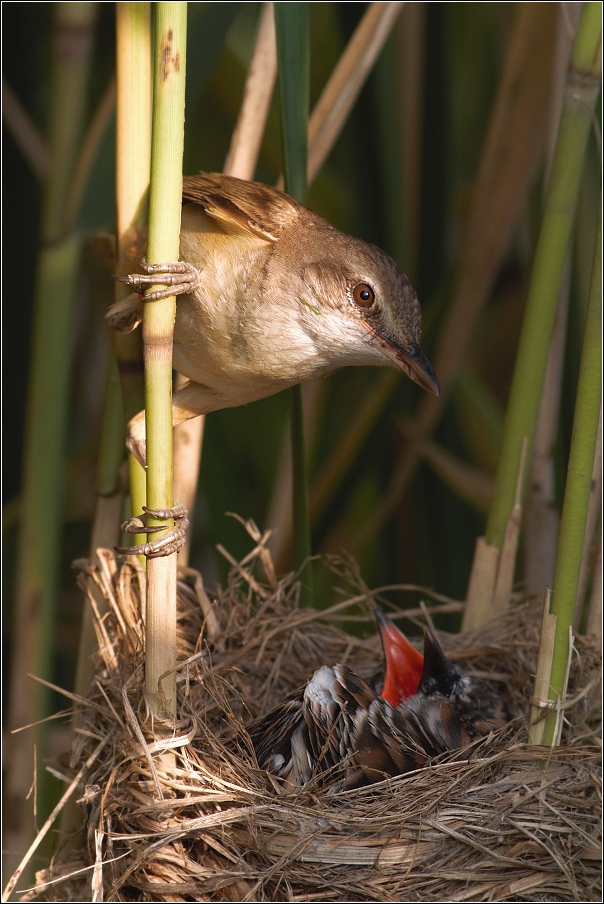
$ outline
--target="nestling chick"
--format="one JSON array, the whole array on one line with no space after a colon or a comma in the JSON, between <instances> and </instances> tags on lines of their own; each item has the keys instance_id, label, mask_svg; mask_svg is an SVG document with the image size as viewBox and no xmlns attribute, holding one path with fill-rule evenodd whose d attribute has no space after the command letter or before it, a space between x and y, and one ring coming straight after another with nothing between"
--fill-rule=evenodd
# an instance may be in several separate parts
<instances>
[{"instance_id":1,"label":"nestling chick","mask_svg":"<svg viewBox=\"0 0 604 904\"><path fill-rule=\"evenodd\" d=\"M335 672L323 665L315 674L307 686L298 689L271 711L248 724L247 730L253 744L259 764L268 771L273 772L291 784L304 784L311 776L316 756L311 750L310 735L316 736L315 716L323 725L319 751L332 730L339 741L342 726L338 723L340 708L334 701L331 688ZM373 678L367 690L366 703L379 698L394 707L417 692L423 673L424 658L390 619L375 606L374 612L384 651L384 667L377 676L379 689ZM347 669L347 674L354 680L363 681ZM327 690L322 685L323 677L327 677ZM325 707L330 714L326 720Z\"/></svg>"},{"instance_id":2,"label":"nestling chick","mask_svg":"<svg viewBox=\"0 0 604 904\"><path fill-rule=\"evenodd\" d=\"M435 636L426 630L421 681L411 697L401 693L401 702L394 706L345 665L323 666L317 670L305 688L293 694L268 714L252 722L247 728L260 766L278 776L290 785L302 785L329 769L331 778L340 776L341 780L334 788L354 788L409 772L422 767L441 754L458 750L504 726L512 718L502 695L489 681L461 673L445 656ZM415 664L410 659L397 681L400 690L416 672Z\"/></svg>"},{"instance_id":3,"label":"nestling chick","mask_svg":"<svg viewBox=\"0 0 604 904\"><path fill-rule=\"evenodd\" d=\"M252 402L300 382L326 376L343 366L372 364L399 368L428 391L438 395L438 380L419 346L421 310L412 286L391 258L377 247L346 235L290 197L268 186L218 174L202 174L184 178L180 252L181 262L145 268L148 273L123 279L142 293L147 285L170 285L154 297L178 294L174 339L174 368L191 381L174 395L174 424L208 412ZM112 307L106 317L116 330L131 330L141 322L143 300L134 295ZM144 462L144 414L139 414L130 424L129 448Z\"/></svg>"}]
</instances>

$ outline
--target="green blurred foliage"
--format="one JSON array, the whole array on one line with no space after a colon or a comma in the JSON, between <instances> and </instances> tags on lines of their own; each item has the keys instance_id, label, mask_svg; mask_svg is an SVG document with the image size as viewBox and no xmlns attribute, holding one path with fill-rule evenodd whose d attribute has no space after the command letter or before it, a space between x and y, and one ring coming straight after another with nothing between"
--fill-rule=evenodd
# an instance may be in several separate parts
<instances>
[{"instance_id":1,"label":"green blurred foliage","mask_svg":"<svg viewBox=\"0 0 604 904\"><path fill-rule=\"evenodd\" d=\"M517 4L508 3L426 3L425 59L420 76L423 98L420 207L417 229L419 258L416 288L424 309L423 346L429 357L450 295L462 238L464 217ZM391 39L328 160L310 191L307 204L341 229L383 246L404 266L405 252L398 220L401 173L400 81L397 76L398 43ZM217 542L241 558L251 545L242 525L225 514L233 511L265 528L286 431L287 400L279 395L240 409L219 412L208 416L191 564L202 569L207 584L225 580L226 564L214 550ZM537 225L533 210L525 213L479 325L469 357L470 375L455 392L435 435L436 441L456 456L492 474L529 275ZM476 537L484 527L483 518L440 480L426 464L421 466L391 521L357 553L363 577L370 586L399 582L416 582L457 598L464 596ZM190 3L185 155L185 172L221 170L239 108L259 10L257 3ZM5 258L4 355L5 375L5 505L18 497L33 283L39 226L40 189L9 134L4 135ZM314 528L313 547L318 554L348 548L383 496L403 443L396 419L413 414L420 390L403 376ZM42 131L47 93L50 3L3 3L4 76ZM559 474L564 474L594 228L594 186L600 173L593 148L579 215L568 343L569 361L557 459ZM335 374L323 387L310 455L311 480L315 480L381 373L371 369L354 369ZM311 3L311 109L367 4ZM98 148L78 226L87 235L112 230L114 168L111 125ZM69 525L64 574L65 594L73 605L60 608L63 620L79 619L67 558L87 554L93 502L92 480L81 480L76 489L65 486L65 516ZM91 115L111 76L114 57L114 7L102 3L90 104ZM81 421L90 404L74 404L69 457L93 475L99 416ZM77 329L73 385L84 400L83 386L103 386L104 355L90 355L91 329ZM274 183L281 170L279 103L275 92L257 172L259 180ZM79 321L93 317L97 331L105 332L100 299L92 307L84 279ZM332 601L332 575L318 569L319 604ZM59 655L73 656L73 632L62 627L57 636L71 639L58 645ZM7 558L12 558L14 522L8 527ZM105 276L102 290L111 303L111 281ZM541 185L537 180L532 198L539 210Z\"/></svg>"}]
</instances>

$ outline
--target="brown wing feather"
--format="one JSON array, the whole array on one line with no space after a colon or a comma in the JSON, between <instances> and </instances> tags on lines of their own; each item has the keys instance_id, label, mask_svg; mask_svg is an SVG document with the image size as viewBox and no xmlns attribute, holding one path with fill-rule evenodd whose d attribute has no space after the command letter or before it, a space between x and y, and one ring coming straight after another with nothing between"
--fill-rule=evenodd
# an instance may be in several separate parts
<instances>
[{"instance_id":1,"label":"brown wing feather","mask_svg":"<svg viewBox=\"0 0 604 904\"><path fill-rule=\"evenodd\" d=\"M220 223L225 230L231 232L247 232L268 242L277 241L283 229L299 216L300 204L280 191L261 183L251 182L215 173L207 174L201 173L194 176L183 177L183 200L193 202L201 206L208 215Z\"/></svg>"},{"instance_id":2,"label":"brown wing feather","mask_svg":"<svg viewBox=\"0 0 604 904\"><path fill-rule=\"evenodd\" d=\"M291 758L291 738L295 731L303 722L302 702L304 689L302 688L287 697L283 702L264 715L255 719L246 726L249 735L252 741L260 767L272 771L280 772L273 767L275 757L282 756L287 764Z\"/></svg>"}]
</instances>

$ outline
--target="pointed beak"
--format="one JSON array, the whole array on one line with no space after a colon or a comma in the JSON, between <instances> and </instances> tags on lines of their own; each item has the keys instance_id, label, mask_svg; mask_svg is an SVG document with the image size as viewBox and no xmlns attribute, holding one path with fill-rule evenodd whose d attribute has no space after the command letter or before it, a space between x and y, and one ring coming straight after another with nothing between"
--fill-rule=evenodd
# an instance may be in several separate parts
<instances>
[{"instance_id":1,"label":"pointed beak","mask_svg":"<svg viewBox=\"0 0 604 904\"><path fill-rule=\"evenodd\" d=\"M378 331L367 322L360 321L371 337L371 341L380 345L384 354L393 362L395 366L404 371L412 380L432 394L438 396L440 389L438 380L430 363L421 350L417 342L413 342L407 347L400 346L393 340L386 335Z\"/></svg>"},{"instance_id":2,"label":"pointed beak","mask_svg":"<svg viewBox=\"0 0 604 904\"><path fill-rule=\"evenodd\" d=\"M456 667L447 660L438 640L431 632L424 629L424 665L419 688L420 692L429 695L437 693L447 697L451 694L460 675Z\"/></svg>"},{"instance_id":3,"label":"pointed beak","mask_svg":"<svg viewBox=\"0 0 604 904\"><path fill-rule=\"evenodd\" d=\"M383 645L386 667L384 681L381 696L393 706L398 706L400 702L416 693L420 682L424 662L424 658L420 652L413 647L404 635L386 615L376 608L374 612Z\"/></svg>"},{"instance_id":4,"label":"pointed beak","mask_svg":"<svg viewBox=\"0 0 604 904\"><path fill-rule=\"evenodd\" d=\"M386 339L386 352L395 362L412 380L432 394L438 396L440 388L438 380L429 361L421 350L418 344L414 343L407 348L399 346L391 340Z\"/></svg>"}]
</instances>

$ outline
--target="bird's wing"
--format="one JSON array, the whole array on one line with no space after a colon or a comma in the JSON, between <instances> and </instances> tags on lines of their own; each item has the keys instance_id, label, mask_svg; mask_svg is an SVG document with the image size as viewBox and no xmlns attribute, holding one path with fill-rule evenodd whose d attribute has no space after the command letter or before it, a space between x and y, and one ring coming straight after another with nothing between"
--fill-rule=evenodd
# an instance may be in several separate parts
<instances>
[{"instance_id":1,"label":"bird's wing","mask_svg":"<svg viewBox=\"0 0 604 904\"><path fill-rule=\"evenodd\" d=\"M317 772L336 767L343 767L347 775L350 770L356 771L356 752L359 726L373 701L378 698L366 682L345 666L337 665L332 668L324 666L315 673L304 692L304 712L312 758Z\"/></svg>"},{"instance_id":2,"label":"bird's wing","mask_svg":"<svg viewBox=\"0 0 604 904\"><path fill-rule=\"evenodd\" d=\"M358 722L355 740L355 759L359 770L347 776L346 787L355 787L368 781L374 782L388 776L396 776L423 767L431 759L443 753L465 748L475 737L465 726L453 702L440 696L430 697L418 694L395 708L380 698L376 699Z\"/></svg>"},{"instance_id":3,"label":"bird's wing","mask_svg":"<svg viewBox=\"0 0 604 904\"><path fill-rule=\"evenodd\" d=\"M259 183L247 181L215 173L209 174L201 173L194 176L183 177L183 199L197 204L227 232L234 234L249 234L271 243L277 241L283 229L299 216L300 205L288 196L272 187Z\"/></svg>"},{"instance_id":4,"label":"bird's wing","mask_svg":"<svg viewBox=\"0 0 604 904\"><path fill-rule=\"evenodd\" d=\"M346 737L348 733L349 725L343 713L339 682L333 668L324 666L317 670L305 688L303 706L304 717L307 728L311 758L320 771L337 765L342 759L342 745L346 746Z\"/></svg>"},{"instance_id":5,"label":"bird's wing","mask_svg":"<svg viewBox=\"0 0 604 904\"><path fill-rule=\"evenodd\" d=\"M351 788L408 772L424 764L427 758L414 732L397 717L397 710L381 698L376 698L369 708L363 712L358 720L355 738L355 756L356 770L352 770L347 774L345 784L347 788Z\"/></svg>"},{"instance_id":6,"label":"bird's wing","mask_svg":"<svg viewBox=\"0 0 604 904\"><path fill-rule=\"evenodd\" d=\"M302 688L288 696L284 701L267 713L257 718L248 724L246 728L252 742L260 767L280 776L291 766L292 753L292 737L304 723L302 702L304 689Z\"/></svg>"},{"instance_id":7,"label":"bird's wing","mask_svg":"<svg viewBox=\"0 0 604 904\"><path fill-rule=\"evenodd\" d=\"M371 703L377 699L369 685L345 666L337 665L332 668L324 666L317 670L305 688L294 693L268 713L252 721L247 727L260 767L297 785L304 785L312 776L334 768L354 769L354 758L358 725Z\"/></svg>"}]
</instances>

